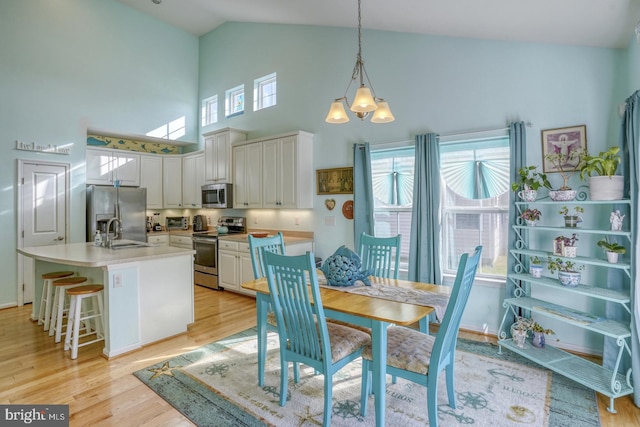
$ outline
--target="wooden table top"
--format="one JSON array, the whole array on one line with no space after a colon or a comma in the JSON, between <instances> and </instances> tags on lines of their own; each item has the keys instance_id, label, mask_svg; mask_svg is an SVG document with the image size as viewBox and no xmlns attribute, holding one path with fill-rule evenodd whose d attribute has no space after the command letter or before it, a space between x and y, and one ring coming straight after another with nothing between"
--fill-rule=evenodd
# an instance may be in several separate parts
<instances>
[{"instance_id":1,"label":"wooden table top","mask_svg":"<svg viewBox=\"0 0 640 427\"><path fill-rule=\"evenodd\" d=\"M434 311L433 307L393 301L375 297L355 294L321 286L320 291L323 308L367 318L406 326L414 323L425 317ZM440 293L444 295L450 295L451 289L448 287L425 283L383 278L371 276L370 279L372 283ZM243 283L241 288L265 294L269 293L266 277L252 281Z\"/></svg>"}]
</instances>

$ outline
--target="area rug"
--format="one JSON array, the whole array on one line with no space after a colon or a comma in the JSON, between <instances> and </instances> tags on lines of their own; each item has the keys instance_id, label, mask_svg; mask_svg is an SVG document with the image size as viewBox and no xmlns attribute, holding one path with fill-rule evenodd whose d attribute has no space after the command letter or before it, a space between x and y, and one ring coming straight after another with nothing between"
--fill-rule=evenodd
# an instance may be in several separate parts
<instances>
[{"instance_id":1,"label":"area rug","mask_svg":"<svg viewBox=\"0 0 640 427\"><path fill-rule=\"evenodd\" d=\"M277 335L269 332L265 387L257 386L257 350L256 329L250 329L241 333L135 372L138 378L198 426L306 426L321 425L323 416L323 376L314 374L312 369L302 366L300 383L294 384L291 368L287 404L279 407L279 385L280 367ZM448 405L444 377L441 373L438 394L438 417L440 426L474 425L479 426L600 426L596 397L593 391L540 367L505 349L502 355L497 353L497 346L459 339L456 355L456 410ZM375 426L374 397L369 398L367 417L360 416L360 359L346 367L334 376L332 426ZM386 425L407 427L428 425L426 406L426 388L401 379L394 385L388 376L386 406Z\"/></svg>"}]
</instances>

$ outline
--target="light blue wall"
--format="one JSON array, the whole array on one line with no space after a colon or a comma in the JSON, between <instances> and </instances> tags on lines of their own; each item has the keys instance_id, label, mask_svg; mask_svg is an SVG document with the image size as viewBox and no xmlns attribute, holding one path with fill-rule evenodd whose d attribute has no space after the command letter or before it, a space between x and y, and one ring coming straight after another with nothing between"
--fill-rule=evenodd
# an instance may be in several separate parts
<instances>
[{"instance_id":1,"label":"light blue wall","mask_svg":"<svg viewBox=\"0 0 640 427\"><path fill-rule=\"evenodd\" d=\"M17 195L16 166L18 158L71 163L73 168L71 179L71 241L84 241L85 203L85 148L87 127L141 135L180 116L186 116L187 128L186 140L197 141L198 99L198 39L140 13L115 1L95 0L11 0L0 2L0 162L0 229L3 235L0 247L0 269L3 273L0 283L0 307L15 305L17 300L16 269L17 215L15 207ZM69 156L17 151L15 140L40 144L74 144Z\"/></svg>"},{"instance_id":2,"label":"light blue wall","mask_svg":"<svg viewBox=\"0 0 640 427\"><path fill-rule=\"evenodd\" d=\"M218 124L203 128L202 132L227 126L247 130L252 138L298 129L315 133L314 168L326 168L352 165L352 143L364 141L378 143L412 140L416 134L431 131L443 134L463 131L505 127L510 120L532 121L533 125L527 132L527 163L541 164L540 130L544 129L587 124L588 148L597 150L617 141L618 124L617 107L625 98L625 82L619 78L625 57L624 50L476 40L376 31L363 31L363 57L377 95L388 100L396 118L392 124L377 125L355 119L344 125L328 125L324 121L331 99L342 96L350 78L356 55L356 30L321 27L227 23L200 39L200 98L218 94L222 104L225 90L244 82L246 110L243 116L225 119L222 110ZM336 211L329 213L324 207L324 196L316 196L311 222L318 237L316 252L324 258L342 244L353 247L352 224ZM251 111L253 79L276 71L278 82L278 107L256 112ZM324 226L326 215L336 215L336 227ZM286 223L263 224L289 229L293 226ZM351 196L336 197L339 207Z\"/></svg>"}]
</instances>

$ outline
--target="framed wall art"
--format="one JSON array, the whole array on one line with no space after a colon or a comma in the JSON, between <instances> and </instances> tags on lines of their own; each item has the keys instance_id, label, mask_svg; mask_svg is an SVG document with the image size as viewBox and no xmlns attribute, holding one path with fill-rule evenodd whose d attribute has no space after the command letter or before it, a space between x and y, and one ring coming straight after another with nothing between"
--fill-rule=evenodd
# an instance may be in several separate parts
<instances>
[{"instance_id":1,"label":"framed wall art","mask_svg":"<svg viewBox=\"0 0 640 427\"><path fill-rule=\"evenodd\" d=\"M586 125L579 125L579 126L542 130L541 132L542 146L543 168L543 173L564 172L568 172L577 170L580 160L580 153L586 152L587 148ZM549 155L557 155L555 163L549 160Z\"/></svg>"},{"instance_id":2,"label":"framed wall art","mask_svg":"<svg viewBox=\"0 0 640 427\"><path fill-rule=\"evenodd\" d=\"M353 167L346 167L344 168L320 169L316 171L317 195L329 194L353 194Z\"/></svg>"}]
</instances>

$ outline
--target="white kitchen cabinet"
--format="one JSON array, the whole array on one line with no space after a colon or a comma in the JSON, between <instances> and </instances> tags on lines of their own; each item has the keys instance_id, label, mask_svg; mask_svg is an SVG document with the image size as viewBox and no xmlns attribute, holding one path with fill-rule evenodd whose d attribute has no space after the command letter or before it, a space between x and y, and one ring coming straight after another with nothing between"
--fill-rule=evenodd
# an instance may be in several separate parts
<instances>
[{"instance_id":1,"label":"white kitchen cabinet","mask_svg":"<svg viewBox=\"0 0 640 427\"><path fill-rule=\"evenodd\" d=\"M182 192L183 208L202 208L201 186L205 183L205 159L203 151L195 154L185 155L182 160L183 171L182 180Z\"/></svg>"},{"instance_id":2,"label":"white kitchen cabinet","mask_svg":"<svg viewBox=\"0 0 640 427\"><path fill-rule=\"evenodd\" d=\"M293 134L285 135L276 138L263 141L263 177L262 181L263 195L262 204L264 208L313 208L313 196L314 192L313 185L313 135L306 132L297 132Z\"/></svg>"},{"instance_id":3,"label":"white kitchen cabinet","mask_svg":"<svg viewBox=\"0 0 640 427\"><path fill-rule=\"evenodd\" d=\"M147 209L159 209L163 208L163 161L161 156L157 155L140 155L140 187L147 188Z\"/></svg>"},{"instance_id":4,"label":"white kitchen cabinet","mask_svg":"<svg viewBox=\"0 0 640 427\"><path fill-rule=\"evenodd\" d=\"M191 236L185 235L175 235L171 234L173 235L169 235L169 245L186 249L193 249L193 244Z\"/></svg>"},{"instance_id":5,"label":"white kitchen cabinet","mask_svg":"<svg viewBox=\"0 0 640 427\"><path fill-rule=\"evenodd\" d=\"M247 140L247 133L240 130L229 128L220 130L204 134L205 142L204 157L205 155L205 181L215 183L233 183L232 168L232 144L236 142Z\"/></svg>"},{"instance_id":6,"label":"white kitchen cabinet","mask_svg":"<svg viewBox=\"0 0 640 427\"><path fill-rule=\"evenodd\" d=\"M218 240L218 275L219 285L227 290L256 296L255 293L242 289L240 285L247 281L253 280L253 271L248 242L237 242Z\"/></svg>"},{"instance_id":7,"label":"white kitchen cabinet","mask_svg":"<svg viewBox=\"0 0 640 427\"><path fill-rule=\"evenodd\" d=\"M163 159L163 208L182 208L182 156L165 156Z\"/></svg>"},{"instance_id":8,"label":"white kitchen cabinet","mask_svg":"<svg viewBox=\"0 0 640 427\"><path fill-rule=\"evenodd\" d=\"M153 244L160 246L169 246L169 235L167 234L163 234L159 235L155 234L148 234L147 237L147 242Z\"/></svg>"},{"instance_id":9,"label":"white kitchen cabinet","mask_svg":"<svg viewBox=\"0 0 640 427\"><path fill-rule=\"evenodd\" d=\"M262 142L234 146L233 149L234 180L233 193L234 202L233 207L237 209L252 208L262 208Z\"/></svg>"},{"instance_id":10,"label":"white kitchen cabinet","mask_svg":"<svg viewBox=\"0 0 640 427\"><path fill-rule=\"evenodd\" d=\"M86 184L111 185L118 179L121 186L140 186L140 155L129 151L104 149L100 149L86 148Z\"/></svg>"}]
</instances>

